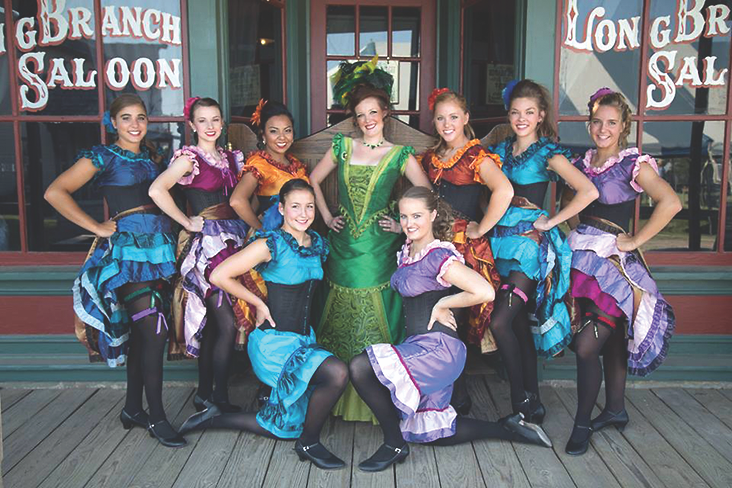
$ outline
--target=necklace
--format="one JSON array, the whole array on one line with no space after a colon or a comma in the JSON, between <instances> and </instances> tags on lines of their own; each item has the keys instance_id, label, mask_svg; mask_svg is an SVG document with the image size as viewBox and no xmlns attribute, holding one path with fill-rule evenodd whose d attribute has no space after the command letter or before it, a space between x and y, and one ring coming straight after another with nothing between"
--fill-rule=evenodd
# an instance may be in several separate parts
<instances>
[{"instance_id":1,"label":"necklace","mask_svg":"<svg viewBox=\"0 0 732 488\"><path fill-rule=\"evenodd\" d=\"M382 139L377 143L372 143L374 144L369 143L364 140L363 143L363 145L367 147L372 150L373 150L383 145L384 141L384 139Z\"/></svg>"}]
</instances>

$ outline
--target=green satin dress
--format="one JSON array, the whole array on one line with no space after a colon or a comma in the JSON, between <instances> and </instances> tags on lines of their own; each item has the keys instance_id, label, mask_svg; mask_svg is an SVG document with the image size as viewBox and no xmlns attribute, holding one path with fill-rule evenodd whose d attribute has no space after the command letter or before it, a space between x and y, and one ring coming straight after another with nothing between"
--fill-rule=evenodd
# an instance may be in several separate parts
<instances>
[{"instance_id":1,"label":"green satin dress","mask_svg":"<svg viewBox=\"0 0 732 488\"><path fill-rule=\"evenodd\" d=\"M404 173L409 155L415 153L412 147L395 145L376 166L353 165L349 163L352 154L353 140L338 133L333 140L334 159L338 165L339 212L345 218L346 226L338 233L330 231L328 235L331 251L325 266L326 283L322 314L317 332L318 342L346 363L370 345L380 343L399 343L405 338L401 296L390 288L390 278L397 268L396 255L404 240L403 235L382 231L377 221L394 207L390 197L395 184ZM370 410L350 384L332 412L348 421L376 421Z\"/></svg>"}]
</instances>

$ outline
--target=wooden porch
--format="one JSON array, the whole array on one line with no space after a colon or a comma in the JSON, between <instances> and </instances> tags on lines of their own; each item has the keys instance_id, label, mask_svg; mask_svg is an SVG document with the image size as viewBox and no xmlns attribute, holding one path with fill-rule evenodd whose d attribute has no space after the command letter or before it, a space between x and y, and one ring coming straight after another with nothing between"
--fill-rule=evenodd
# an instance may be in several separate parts
<instances>
[{"instance_id":1,"label":"wooden porch","mask_svg":"<svg viewBox=\"0 0 732 488\"><path fill-rule=\"evenodd\" d=\"M125 391L118 388L71 387L44 389L10 387L0 390L2 405L2 434L4 443L3 478L5 488L60 487L273 487L488 487L570 487L577 486L616 487L732 487L732 390L713 385L689 384L673 387L635 383L627 390L627 407L632 421L622 434L612 428L594 435L589 453L579 458L566 455L563 450L572 426L576 391L570 386L543 385L541 394L548 411L545 428L555 444L554 450L499 441L482 441L455 447L412 446L412 452L406 462L382 473L370 474L359 471L355 465L381 445L378 427L362 423L346 423L332 418L326 426L322 441L350 464L345 470L327 472L298 461L290 442L276 441L241 432L213 431L189 434L187 447L173 450L161 446L139 428L123 431L118 419ZM471 415L492 420L507 413L508 385L489 373L468 376L474 405ZM172 386L165 389L164 397L169 418L176 427L194 411L191 402L193 386ZM252 376L237 378L231 391L233 401L251 407L256 386Z\"/></svg>"}]
</instances>

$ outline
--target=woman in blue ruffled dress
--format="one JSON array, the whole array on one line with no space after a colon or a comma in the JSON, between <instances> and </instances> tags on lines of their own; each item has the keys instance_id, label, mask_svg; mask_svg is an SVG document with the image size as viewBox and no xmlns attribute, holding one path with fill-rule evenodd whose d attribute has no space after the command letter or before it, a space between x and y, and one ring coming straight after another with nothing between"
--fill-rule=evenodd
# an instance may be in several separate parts
<instances>
[{"instance_id":1,"label":"woman in blue ruffled dress","mask_svg":"<svg viewBox=\"0 0 732 488\"><path fill-rule=\"evenodd\" d=\"M105 121L109 131L117 134L114 144L94 147L81 153L76 163L52 182L44 197L61 215L97 236L79 275L72 285L77 336L88 349L92 360L105 361L110 367L127 364L127 396L120 418L125 430L135 426L144 427L165 446L180 447L187 443L167 421L162 402L163 355L167 334L167 317L170 305L167 283L175 273L175 240L172 221L155 206L148 195L148 187L161 171L145 142L148 120L145 105L137 95L124 94L114 100ZM81 209L71 195L91 180L101 189L112 217L107 221L99 223ZM144 390L150 413L143 411L142 399Z\"/></svg>"},{"instance_id":2,"label":"woman in blue ruffled dress","mask_svg":"<svg viewBox=\"0 0 732 488\"><path fill-rule=\"evenodd\" d=\"M571 258L571 251L562 232L556 226L576 214L598 197L597 189L568 159L572 154L556 142L556 130L552 115L552 105L547 89L530 80L509 83L503 93L511 127L515 135L490 148L503 162L502 170L513 185L514 195L510 207L491 232L490 239L496 265L503 283L497 294L490 325L509 378L513 413L521 413L528 422L541 423L546 411L538 398L537 355L550 358L567 346L571 338L570 314L567 306ZM542 208L549 181L556 181L561 177L577 192L568 205L551 218ZM529 315L533 310L539 325L531 328Z\"/></svg>"},{"instance_id":3,"label":"woman in blue ruffled dress","mask_svg":"<svg viewBox=\"0 0 732 488\"><path fill-rule=\"evenodd\" d=\"M303 179L293 179L284 184L280 190L278 207L284 221L280 229L257 232L248 246L218 266L209 277L212 284L253 305L256 309L256 329L249 335L248 352L254 372L261 381L272 388L270 396L258 413L223 413L215 404L190 417L181 428L181 434L206 427L244 430L266 436L283 439L296 439L295 450L302 461L308 459L321 469L336 469L344 467L345 463L326 449L320 442L320 433L329 413L344 391L348 380L348 368L344 363L318 345L309 318L313 292L317 283L323 278L322 264L326 259L329 248L326 240L309 229L315 217L315 199L313 189ZM267 304L237 278L255 267L261 274L266 284L268 293Z\"/></svg>"}]
</instances>

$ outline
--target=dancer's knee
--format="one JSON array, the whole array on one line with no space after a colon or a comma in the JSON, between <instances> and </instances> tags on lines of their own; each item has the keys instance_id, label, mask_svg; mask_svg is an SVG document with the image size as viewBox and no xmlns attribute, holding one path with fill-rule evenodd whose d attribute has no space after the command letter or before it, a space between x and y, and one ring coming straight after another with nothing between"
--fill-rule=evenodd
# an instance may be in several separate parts
<instances>
[{"instance_id":1,"label":"dancer's knee","mask_svg":"<svg viewBox=\"0 0 732 488\"><path fill-rule=\"evenodd\" d=\"M349 371L350 379L356 386L373 374L373 371L368 356L365 352L363 352L353 357L349 364Z\"/></svg>"}]
</instances>

